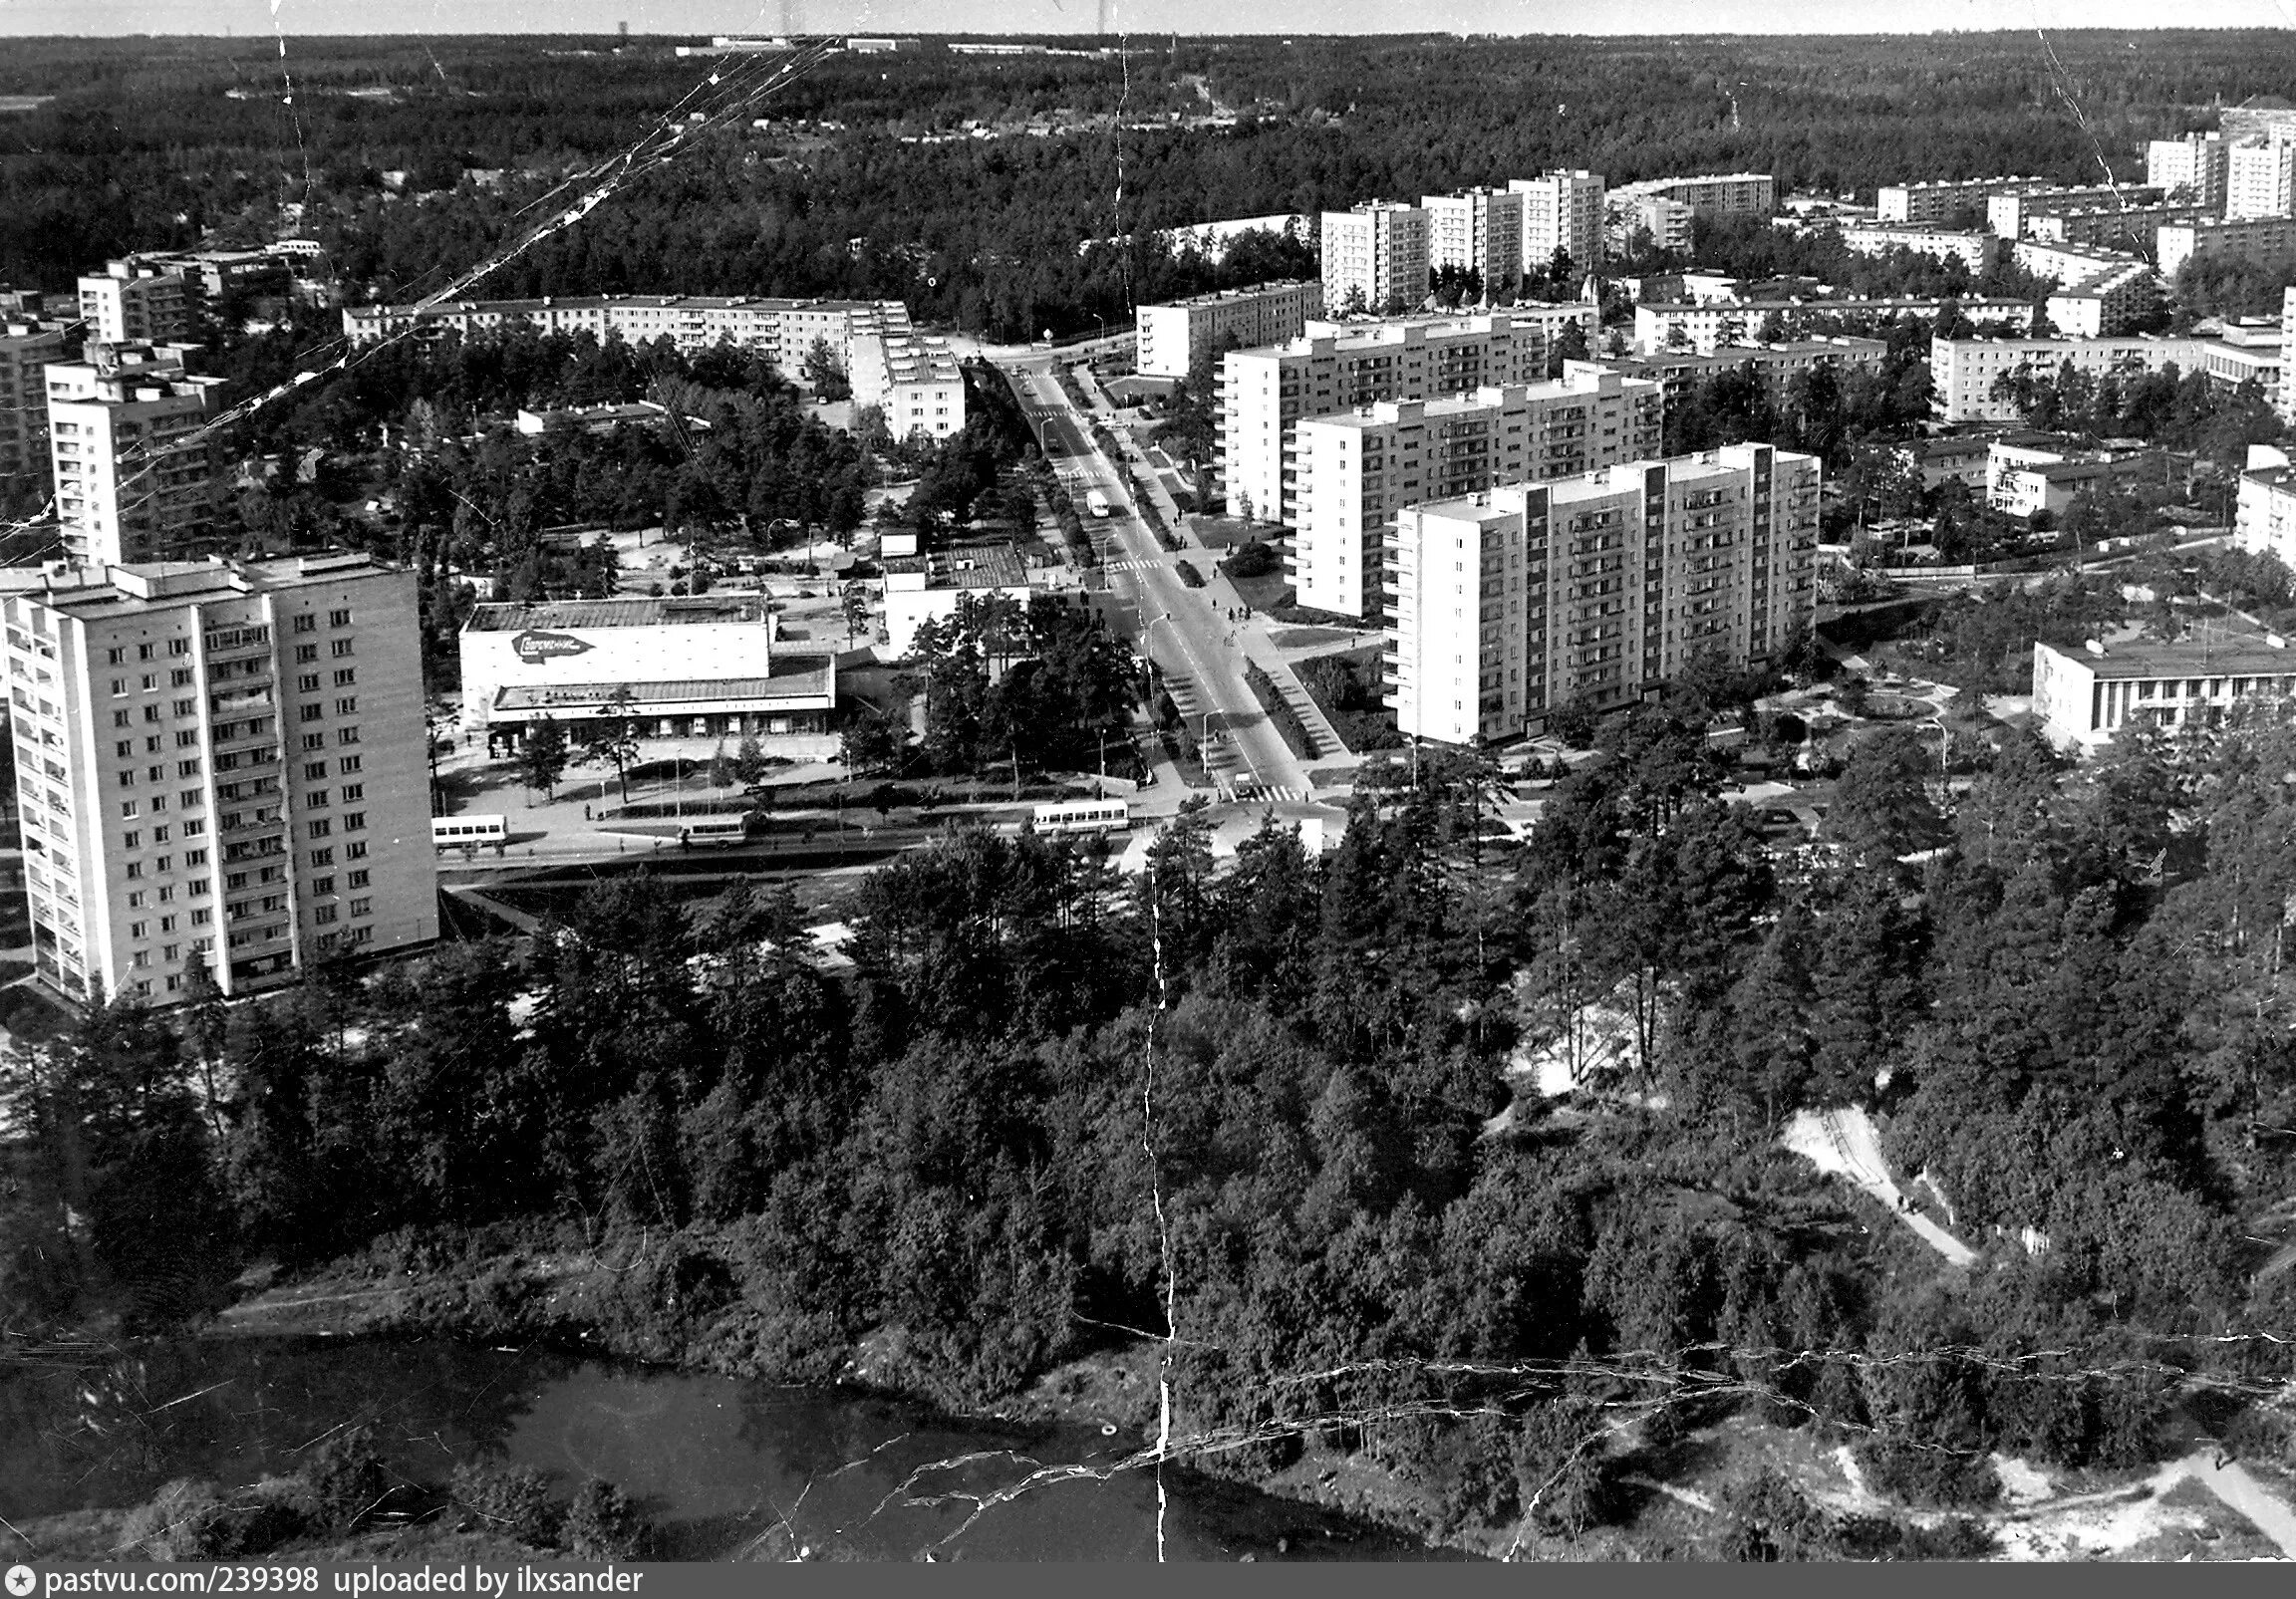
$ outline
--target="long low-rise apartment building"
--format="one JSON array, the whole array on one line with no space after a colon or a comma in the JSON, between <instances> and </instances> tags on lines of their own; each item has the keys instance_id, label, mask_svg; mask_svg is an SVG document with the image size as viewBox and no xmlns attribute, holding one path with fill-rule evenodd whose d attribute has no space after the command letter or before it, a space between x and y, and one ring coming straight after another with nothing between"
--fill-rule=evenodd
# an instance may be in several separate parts
<instances>
[{"instance_id":1,"label":"long low-rise apartment building","mask_svg":"<svg viewBox=\"0 0 2296 1599\"><path fill-rule=\"evenodd\" d=\"M1877 189L1876 216L1882 223L1921 224L1982 220L1987 214L1989 202L1999 194L2043 192L2058 186L2046 178L2008 176L1976 179L1931 181L1882 186Z\"/></svg>"},{"instance_id":2,"label":"long low-rise apartment building","mask_svg":"<svg viewBox=\"0 0 2296 1599\"><path fill-rule=\"evenodd\" d=\"M1492 486L1575 475L1596 467L1654 455L1663 445L1659 386L1587 364L1571 363L1562 381L1494 388L1436 400L1376 402L1345 413L1305 419L1296 428L1296 504L1286 569L1303 606L1377 621L1384 613L1386 583L1382 546L1397 512L1409 504L1452 497Z\"/></svg>"},{"instance_id":3,"label":"long low-rise apartment building","mask_svg":"<svg viewBox=\"0 0 2296 1599\"><path fill-rule=\"evenodd\" d=\"M2159 227L2155 234L2154 259L2162 276L2172 281L2187 262L2199 260L2238 260L2277 270L2296 269L2296 218L2282 217L2186 221Z\"/></svg>"},{"instance_id":4,"label":"long low-rise apartment building","mask_svg":"<svg viewBox=\"0 0 2296 1599\"><path fill-rule=\"evenodd\" d=\"M2127 261L2052 293L2045 302L2046 316L2059 333L2076 339L2117 336L2152 318L2161 305L2163 292L2155 270L2145 261Z\"/></svg>"},{"instance_id":5,"label":"long low-rise apartment building","mask_svg":"<svg viewBox=\"0 0 2296 1599\"><path fill-rule=\"evenodd\" d=\"M1837 230L1846 248L1859 255L1879 256L1900 249L1942 260L1959 259L1974 273L1982 273L1993 265L2004 241L1991 233L1876 222L1846 224Z\"/></svg>"},{"instance_id":6,"label":"long low-rise apartment building","mask_svg":"<svg viewBox=\"0 0 2296 1599\"><path fill-rule=\"evenodd\" d=\"M1711 355L1677 353L1605 359L1602 365L1628 376L1649 379L1660 384L1665 406L1670 410L1686 400L1696 384L1723 372L1751 370L1761 379L1774 401L1783 400L1793 381L1822 367L1843 371L1876 371L1887 352L1886 341L1853 336L1718 347Z\"/></svg>"},{"instance_id":7,"label":"long low-rise apartment building","mask_svg":"<svg viewBox=\"0 0 2296 1599\"><path fill-rule=\"evenodd\" d=\"M1299 338L1308 321L1323 317L1323 288L1319 280L1292 280L1219 291L1162 304L1140 306L1137 320L1136 371L1145 377L1186 378L1195 363L1212 355L1220 344L1231 341L1236 348L1258 348Z\"/></svg>"},{"instance_id":8,"label":"long low-rise apartment building","mask_svg":"<svg viewBox=\"0 0 2296 1599\"><path fill-rule=\"evenodd\" d=\"M1502 741L1544 731L1549 716L1563 704L1617 705L1658 686L1702 653L1749 665L1775 658L1813 613L1821 470L1817 457L1747 443L1668 460L1640 460L1554 482L1511 486L1403 510L1393 537L1397 605L1388 651L1388 700L1405 735L1461 745Z\"/></svg>"},{"instance_id":9,"label":"long low-rise apartment building","mask_svg":"<svg viewBox=\"0 0 2296 1599\"><path fill-rule=\"evenodd\" d=\"M2213 222L2217 212L2196 204L2175 203L2139 206L2102 205L2044 212L2027 219L2026 235L2045 242L2141 250L2152 249L2163 227Z\"/></svg>"},{"instance_id":10,"label":"long low-rise apartment building","mask_svg":"<svg viewBox=\"0 0 2296 1599\"><path fill-rule=\"evenodd\" d=\"M2273 344L2243 345L2216 338L2139 335L2088 339L1932 339L1930 361L1935 414L1947 422L2014 421L2022 415L2014 396L1994 393L1997 382L2023 372L2036 379L2053 380L2067 362L2088 376L2157 372L2174 365L2180 375L2198 372L2226 388L2252 381L2272 400L2280 388L2280 352Z\"/></svg>"},{"instance_id":11,"label":"long low-rise apartment building","mask_svg":"<svg viewBox=\"0 0 2296 1599\"><path fill-rule=\"evenodd\" d=\"M1989 196L1985 206L1986 226L2005 240L2016 240L2030 232L2029 224L2040 215L2104 206L2142 206L2157 204L2169 198L2162 188L2149 185L2091 185L2083 186L2054 186L2036 190L2018 190Z\"/></svg>"},{"instance_id":12,"label":"long low-rise apartment building","mask_svg":"<svg viewBox=\"0 0 2296 1599\"><path fill-rule=\"evenodd\" d=\"M429 307L374 305L344 308L345 338L358 346L403 333L456 332L468 337L526 325L545 333L585 334L635 345L666 337L689 355L725 343L760 353L784 371L795 372L816 344L823 344L846 371L856 404L879 406L896 439L918 430L940 439L962 430L967 418L961 364L944 341L915 332L905 305L897 301L845 301L662 295L616 295L522 300L444 302Z\"/></svg>"},{"instance_id":13,"label":"long low-rise apartment building","mask_svg":"<svg viewBox=\"0 0 2296 1599\"><path fill-rule=\"evenodd\" d=\"M1721 346L1742 344L1758 332L1769 314L1872 319L1876 322L1902 316L1934 317L1949 301L1939 298L1837 299L1688 303L1643 303L1636 306L1634 341L1637 351L1648 356L1683 349L1709 355ZM1973 297L1951 301L1974 324L2021 332L2030 327L2033 308L2029 302L2005 298Z\"/></svg>"},{"instance_id":14,"label":"long low-rise apartment building","mask_svg":"<svg viewBox=\"0 0 2296 1599\"><path fill-rule=\"evenodd\" d=\"M1479 389L1544 382L1558 357L1558 341L1574 326L1587 342L1595 336L1598 308L1586 301L1523 306L1479 316L1405 319L1368 323L1311 323L1300 339L1269 348L1229 353L1222 362L1217 442L1230 510L1257 520L1289 522L1293 511L1288 479L1292 430L1299 420L1384 400L1428 400Z\"/></svg>"},{"instance_id":15,"label":"long low-rise apartment building","mask_svg":"<svg viewBox=\"0 0 2296 1599\"><path fill-rule=\"evenodd\" d=\"M2248 698L2284 698L2296 690L2296 660L2277 636L2218 637L2164 644L2091 641L2085 650L2065 650L2041 641L2034 645L2032 706L2047 739L2058 748L2085 754L2110 741L2122 727L2144 722L2171 730L2192 723L2209 723Z\"/></svg>"}]
</instances>

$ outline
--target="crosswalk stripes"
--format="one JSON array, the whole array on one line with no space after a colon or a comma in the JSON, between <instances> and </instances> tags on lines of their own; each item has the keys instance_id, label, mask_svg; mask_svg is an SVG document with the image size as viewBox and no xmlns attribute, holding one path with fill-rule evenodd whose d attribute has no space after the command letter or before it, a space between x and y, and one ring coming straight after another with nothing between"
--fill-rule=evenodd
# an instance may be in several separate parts
<instances>
[{"instance_id":1,"label":"crosswalk stripes","mask_svg":"<svg viewBox=\"0 0 2296 1599\"><path fill-rule=\"evenodd\" d=\"M1126 573L1144 570L1163 564L1157 561L1145 559L1134 559L1103 564L1102 570L1111 573Z\"/></svg>"},{"instance_id":2,"label":"crosswalk stripes","mask_svg":"<svg viewBox=\"0 0 2296 1599\"><path fill-rule=\"evenodd\" d=\"M1231 791L1231 798L1238 802L1252 802L1257 801L1305 803L1312 797L1310 791L1301 788L1245 782L1235 785Z\"/></svg>"}]
</instances>

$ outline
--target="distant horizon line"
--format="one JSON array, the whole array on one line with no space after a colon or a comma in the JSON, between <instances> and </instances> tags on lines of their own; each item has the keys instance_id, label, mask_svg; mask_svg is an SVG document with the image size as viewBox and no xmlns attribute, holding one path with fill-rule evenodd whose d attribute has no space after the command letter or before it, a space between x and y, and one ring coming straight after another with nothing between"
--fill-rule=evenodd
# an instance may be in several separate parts
<instances>
[{"instance_id":1,"label":"distant horizon line","mask_svg":"<svg viewBox=\"0 0 2296 1599\"><path fill-rule=\"evenodd\" d=\"M1639 40L1643 39L1758 40L2027 36L2035 29L2015 26L1985 28L1931 27L1831 29L1819 27L1787 31L1666 29L1618 31L1565 27L1507 32L1476 30L1352 30L1322 33L1294 28L1258 33L1141 27L1116 31L933 32L904 29L878 33L848 28L823 32L732 31L698 29L628 31L583 29L555 31L492 28L287 31L284 38L377 39L473 39L643 41L711 38L820 40L851 39L1005 42L1175 39L1198 41L1389 40L1510 41L1549 38ZM0 36L23 42L261 39L278 37L271 30L225 26L218 32L140 30L10 34L0 29ZM2047 29L2052 36L2291 33L2287 24L2198 23L2169 26L2100 26Z\"/></svg>"}]
</instances>

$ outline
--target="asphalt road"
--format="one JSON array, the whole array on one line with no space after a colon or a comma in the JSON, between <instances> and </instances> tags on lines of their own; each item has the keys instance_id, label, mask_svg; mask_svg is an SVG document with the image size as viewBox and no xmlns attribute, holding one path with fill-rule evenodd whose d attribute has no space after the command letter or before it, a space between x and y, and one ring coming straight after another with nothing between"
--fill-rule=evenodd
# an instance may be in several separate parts
<instances>
[{"instance_id":1,"label":"asphalt road","mask_svg":"<svg viewBox=\"0 0 2296 1599\"><path fill-rule=\"evenodd\" d=\"M1242 797L1260 795L1304 803L1310 794L1306 773L1285 744L1243 678L1245 655L1228 615L1241 601L1216 571L1213 552L1191 546L1184 554L1210 585L1204 589L1189 588L1176 569L1180 557L1165 551L1150 528L1141 520L1121 476L1092 443L1088 418L1078 411L1046 365L1030 364L1015 371L1026 414L1044 426L1054 469L1079 505L1094 486L1106 493L1113 515L1087 525L1102 555L1105 590L1119 601L1117 626L1131 639L1145 639L1144 651L1163 670L1167 687L1205 745L1208 763L1221 787Z\"/></svg>"}]
</instances>

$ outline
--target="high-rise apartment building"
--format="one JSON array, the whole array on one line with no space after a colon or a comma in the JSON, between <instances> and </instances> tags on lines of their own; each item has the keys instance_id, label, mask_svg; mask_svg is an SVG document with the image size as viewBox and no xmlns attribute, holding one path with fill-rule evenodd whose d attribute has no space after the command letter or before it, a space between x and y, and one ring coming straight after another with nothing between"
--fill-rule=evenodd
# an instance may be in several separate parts
<instances>
[{"instance_id":1,"label":"high-rise apartment building","mask_svg":"<svg viewBox=\"0 0 2296 1599\"><path fill-rule=\"evenodd\" d=\"M1476 187L1452 194L1423 196L1421 207L1428 219L1430 270L1452 267L1477 274L1486 297L1512 291L1522 279L1523 196L1510 190Z\"/></svg>"},{"instance_id":2,"label":"high-rise apartment building","mask_svg":"<svg viewBox=\"0 0 2296 1599\"><path fill-rule=\"evenodd\" d=\"M2271 137L2234 144L2228 152L2227 181L2222 213L2227 220L2250 218L2287 217L2296 213L2296 139L2276 133Z\"/></svg>"},{"instance_id":3,"label":"high-rise apartment building","mask_svg":"<svg viewBox=\"0 0 2296 1599\"><path fill-rule=\"evenodd\" d=\"M45 367L50 450L58 514L70 558L99 565L158 558L184 552L206 531L214 510L215 472L202 432L212 389L222 380L185 376L179 347L91 345L89 360Z\"/></svg>"},{"instance_id":4,"label":"high-rise apartment building","mask_svg":"<svg viewBox=\"0 0 2296 1599\"><path fill-rule=\"evenodd\" d=\"M36 977L70 999L133 995L163 1004L181 998L190 965L202 962L227 995L280 984L329 957L407 948L435 939L438 929L415 575L355 553L253 563L189 562L52 568L30 573L2 602Z\"/></svg>"},{"instance_id":5,"label":"high-rise apartment building","mask_svg":"<svg viewBox=\"0 0 2296 1599\"><path fill-rule=\"evenodd\" d=\"M44 476L50 468L48 406L44 369L64 354L65 334L61 326L27 318L0 320L0 480Z\"/></svg>"},{"instance_id":6,"label":"high-rise apartment building","mask_svg":"<svg viewBox=\"0 0 2296 1599\"><path fill-rule=\"evenodd\" d=\"M1286 342L1301 335L1307 321L1323 315L1322 286L1319 281L1303 280L1269 283L1199 295L1170 303L1139 306L1135 369L1143 376L1185 378L1195 363L1213 353L1220 344L1232 341L1235 348L1254 348Z\"/></svg>"},{"instance_id":7,"label":"high-rise apartment building","mask_svg":"<svg viewBox=\"0 0 2296 1599\"><path fill-rule=\"evenodd\" d=\"M1527 273L1547 273L1558 249L1564 250L1580 274L1600 269L1604 259L1605 202L1603 176L1585 170L1553 169L1530 179L1511 180L1509 188L1523 197L1522 268Z\"/></svg>"},{"instance_id":8,"label":"high-rise apartment building","mask_svg":"<svg viewBox=\"0 0 2296 1599\"><path fill-rule=\"evenodd\" d=\"M1303 606L1379 621L1386 611L1383 542L1392 536L1395 514L1406 506L1502 485L1568 476L1657 453L1663 440L1660 385L1572 362L1561 381L1496 388L1434 400L1377 402L1345 413L1306 419L1296 426L1295 512L1286 567Z\"/></svg>"},{"instance_id":9,"label":"high-rise apartment building","mask_svg":"<svg viewBox=\"0 0 2296 1599\"><path fill-rule=\"evenodd\" d=\"M1321 218L1321 273L1326 314L1339 315L1417 308L1426 300L1429 284L1429 219L1424 209L1398 201L1371 200L1344 212L1323 212Z\"/></svg>"},{"instance_id":10,"label":"high-rise apartment building","mask_svg":"<svg viewBox=\"0 0 2296 1599\"><path fill-rule=\"evenodd\" d=\"M1282 346L1229 353L1222 363L1218 438L1222 473L1231 510L1263 521L1291 521L1293 433L1297 421L1383 400L1426 400L1480 389L1543 382L1560 357L1559 342L1573 326L1590 343L1595 333L1598 310L1591 302L1526 306L1473 317L1398 320L1368 325L1310 324L1304 337Z\"/></svg>"},{"instance_id":11,"label":"high-rise apartment building","mask_svg":"<svg viewBox=\"0 0 2296 1599\"><path fill-rule=\"evenodd\" d=\"M79 281L80 308L89 340L113 344L160 344L194 337L201 293L198 273L178 265L132 256L109 262L105 273L82 276Z\"/></svg>"},{"instance_id":12,"label":"high-rise apartment building","mask_svg":"<svg viewBox=\"0 0 2296 1599\"><path fill-rule=\"evenodd\" d=\"M1553 709L1570 703L1614 706L1664 682L1702 652L1748 665L1775 657L1812 613L1821 467L1816 457L1747 443L1669 460L1641 460L1548 483L1524 484L1405 509L1395 532L1396 621L1389 642L1389 702L1405 735L1463 745L1542 732Z\"/></svg>"},{"instance_id":13,"label":"high-rise apartment building","mask_svg":"<svg viewBox=\"0 0 2296 1599\"><path fill-rule=\"evenodd\" d=\"M2151 140L2148 146L2146 183L2164 190L2163 198L2177 198L2221 210L2226 199L2229 165L2229 141L2221 132L2192 133L2171 140Z\"/></svg>"}]
</instances>

